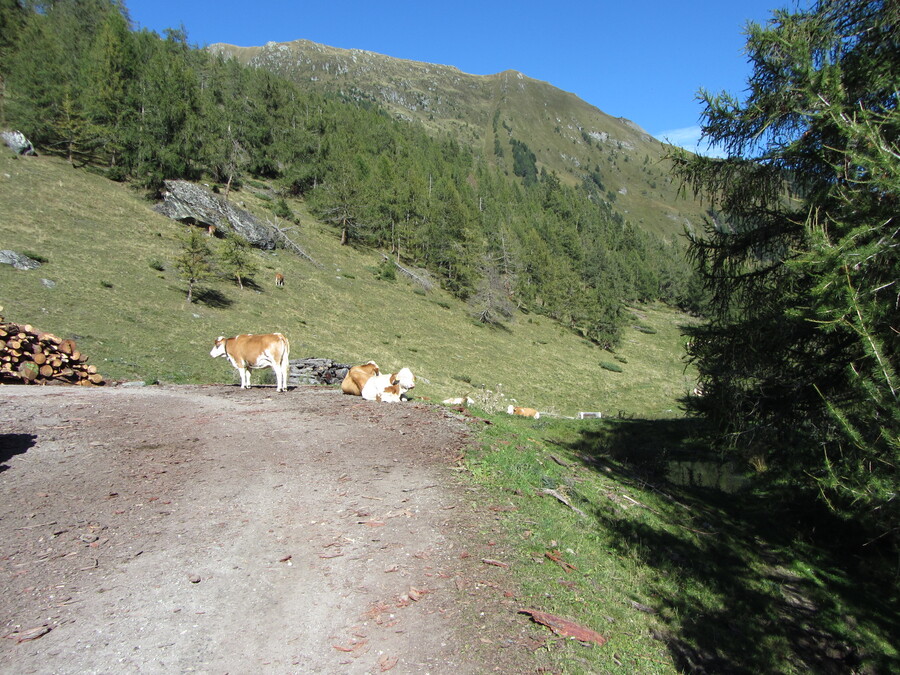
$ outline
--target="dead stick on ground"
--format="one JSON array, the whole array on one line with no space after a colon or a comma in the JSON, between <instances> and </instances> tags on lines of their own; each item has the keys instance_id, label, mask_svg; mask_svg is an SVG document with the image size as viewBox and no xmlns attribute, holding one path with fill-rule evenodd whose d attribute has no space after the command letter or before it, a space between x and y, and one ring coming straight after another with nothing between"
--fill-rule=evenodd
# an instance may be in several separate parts
<instances>
[{"instance_id":1,"label":"dead stick on ground","mask_svg":"<svg viewBox=\"0 0 900 675\"><path fill-rule=\"evenodd\" d=\"M572 505L570 501L563 495L557 491L553 489L546 488L542 490L543 493L555 497L559 501L564 504L577 513L582 517L587 518L587 515L583 511L576 507Z\"/></svg>"},{"instance_id":2,"label":"dead stick on ground","mask_svg":"<svg viewBox=\"0 0 900 675\"><path fill-rule=\"evenodd\" d=\"M38 528L57 524L57 521L50 521L52 522L20 527L14 529L16 530L25 530Z\"/></svg>"}]
</instances>

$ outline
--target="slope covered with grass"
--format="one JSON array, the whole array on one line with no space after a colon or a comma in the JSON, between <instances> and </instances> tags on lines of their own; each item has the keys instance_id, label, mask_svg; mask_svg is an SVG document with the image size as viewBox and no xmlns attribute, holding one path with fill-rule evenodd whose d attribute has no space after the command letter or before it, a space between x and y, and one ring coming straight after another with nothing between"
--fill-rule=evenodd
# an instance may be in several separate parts
<instances>
[{"instance_id":1,"label":"slope covered with grass","mask_svg":"<svg viewBox=\"0 0 900 675\"><path fill-rule=\"evenodd\" d=\"M251 285L242 289L225 277L209 281L199 303L186 304L186 283L180 279L173 263L182 247L177 237L187 227L156 213L141 193L50 157L18 158L4 151L0 157L0 247L30 254L46 261L37 271L22 271L0 264L0 300L7 318L75 339L107 378L187 383L232 381L233 371L224 360L212 360L207 354L216 335L280 331L290 338L293 358L326 357L350 364L375 359L385 370L408 366L421 378L415 394L435 400L466 394L497 402L496 392L551 414L573 415L582 410L661 416L676 415L675 400L694 385L682 362L679 324L690 319L659 305L630 308L631 321L617 355L586 342L545 317L520 314L505 328L489 328L471 320L466 305L438 289L426 292L398 273L396 282L379 280L380 252L339 246L338 232L309 218L301 201L289 202L299 221L288 234L316 261L316 265L286 250L251 252L259 271ZM231 197L261 217L275 221L262 189L247 187ZM274 287L275 271L285 274L285 287ZM621 373L602 366L615 362Z\"/></svg>"}]
</instances>

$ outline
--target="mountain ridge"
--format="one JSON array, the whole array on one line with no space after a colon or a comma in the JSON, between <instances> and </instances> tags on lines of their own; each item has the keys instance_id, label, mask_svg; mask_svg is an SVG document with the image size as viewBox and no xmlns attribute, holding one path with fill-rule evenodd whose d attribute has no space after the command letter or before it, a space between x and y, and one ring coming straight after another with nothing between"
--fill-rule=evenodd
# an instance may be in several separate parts
<instances>
[{"instance_id":1,"label":"mountain ridge","mask_svg":"<svg viewBox=\"0 0 900 675\"><path fill-rule=\"evenodd\" d=\"M302 86L324 89L352 100L378 104L397 119L420 124L432 135L447 135L472 148L479 156L510 174L514 171L510 142L524 143L534 155L537 169L555 173L565 184L576 185L591 182L604 191L606 200L627 219L669 240L698 225L705 209L698 201L679 194L678 186L669 174L668 147L629 119L608 114L567 91L513 69L487 75L468 74L455 66L407 60L366 50L337 48L302 39L289 42L268 42L263 46L241 47L218 42L205 47L210 53L274 72Z\"/></svg>"}]
</instances>

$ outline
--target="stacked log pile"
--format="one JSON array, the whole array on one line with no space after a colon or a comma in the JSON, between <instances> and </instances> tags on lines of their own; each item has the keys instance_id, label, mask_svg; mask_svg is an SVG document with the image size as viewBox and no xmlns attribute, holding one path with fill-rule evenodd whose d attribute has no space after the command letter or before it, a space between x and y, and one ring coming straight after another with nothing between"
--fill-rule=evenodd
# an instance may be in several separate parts
<instances>
[{"instance_id":1,"label":"stacked log pile","mask_svg":"<svg viewBox=\"0 0 900 675\"><path fill-rule=\"evenodd\" d=\"M86 364L88 357L79 351L75 342L69 339L62 339L52 334L35 330L31 325L5 322L0 315L0 383L40 384L61 383L84 385L104 385L104 379L95 366Z\"/></svg>"}]
</instances>

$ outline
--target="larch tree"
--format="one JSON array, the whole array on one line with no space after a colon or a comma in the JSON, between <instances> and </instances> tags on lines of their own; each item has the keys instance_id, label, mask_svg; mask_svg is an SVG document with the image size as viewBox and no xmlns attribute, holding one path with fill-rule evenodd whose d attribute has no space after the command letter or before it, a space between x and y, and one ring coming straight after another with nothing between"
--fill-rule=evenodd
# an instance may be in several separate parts
<instances>
[{"instance_id":1,"label":"larch tree","mask_svg":"<svg viewBox=\"0 0 900 675\"><path fill-rule=\"evenodd\" d=\"M783 487L813 493L874 538L900 543L900 499L897 490L900 461L900 390L900 222L896 219L900 202L900 4L894 0L820 0L804 11L776 11L767 26L749 24L746 50L753 69L745 99L702 92L705 139L727 151L725 160L683 154L676 158L676 171L687 185L710 200L713 210L704 232L690 237L690 252L711 293L707 323L691 331L689 355L699 369L703 395L688 405L712 421L724 448L755 465Z\"/></svg>"}]
</instances>

